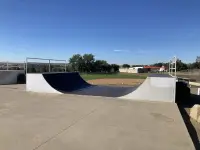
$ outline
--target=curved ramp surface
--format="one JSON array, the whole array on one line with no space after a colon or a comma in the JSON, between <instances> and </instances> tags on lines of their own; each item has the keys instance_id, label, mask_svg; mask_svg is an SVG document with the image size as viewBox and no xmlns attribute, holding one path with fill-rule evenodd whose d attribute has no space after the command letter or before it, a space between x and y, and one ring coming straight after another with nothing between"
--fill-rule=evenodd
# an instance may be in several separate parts
<instances>
[{"instance_id":1,"label":"curved ramp surface","mask_svg":"<svg viewBox=\"0 0 200 150\"><path fill-rule=\"evenodd\" d=\"M118 97L126 95L130 93L131 93L136 90L137 87L127 87L111 86L100 86L94 85L92 86L87 88L81 89L80 90L71 92L72 94L85 95L97 96L114 97Z\"/></svg>"},{"instance_id":2,"label":"curved ramp surface","mask_svg":"<svg viewBox=\"0 0 200 150\"><path fill-rule=\"evenodd\" d=\"M83 80L77 71L76 73L56 73L34 74L27 74L27 91L39 92L52 93L59 93L57 94L67 93L81 95L101 96L110 97L116 97L124 99L135 100L143 100L158 101L175 102L175 87L176 79L168 76L160 74L161 75L152 75L148 77L147 78L140 86L136 87L126 87L106 86L102 86L92 85Z\"/></svg>"},{"instance_id":3,"label":"curved ramp surface","mask_svg":"<svg viewBox=\"0 0 200 150\"><path fill-rule=\"evenodd\" d=\"M128 99L146 100L155 101L171 102L175 102L175 92L176 86L175 88L176 83L176 79L171 77L165 76L160 76L159 77L155 76L149 76L137 89L137 90L124 96L123 96L119 98Z\"/></svg>"},{"instance_id":4,"label":"curved ramp surface","mask_svg":"<svg viewBox=\"0 0 200 150\"><path fill-rule=\"evenodd\" d=\"M71 91L77 90L91 86L91 85L84 80L80 77L79 73L75 72L76 73L49 73L43 74L43 76L44 78L51 87L59 91L60 92L64 93L69 92L73 92Z\"/></svg>"},{"instance_id":5,"label":"curved ramp surface","mask_svg":"<svg viewBox=\"0 0 200 150\"><path fill-rule=\"evenodd\" d=\"M17 79L19 74L25 73L24 70L1 70L0 73L0 85L11 84L17 84Z\"/></svg>"},{"instance_id":6,"label":"curved ramp surface","mask_svg":"<svg viewBox=\"0 0 200 150\"><path fill-rule=\"evenodd\" d=\"M73 73L54 73L34 74L27 74L27 83L26 87L27 91L30 91L44 93L55 93L59 94L66 93L81 95L104 96L107 97L118 97L126 95L132 92L137 88L133 87L126 87L106 86L102 86L92 85L83 80L82 77L76 72Z\"/></svg>"},{"instance_id":7,"label":"curved ramp surface","mask_svg":"<svg viewBox=\"0 0 200 150\"><path fill-rule=\"evenodd\" d=\"M62 93L50 86L48 82L47 82L43 76L43 74L29 74L29 72L26 76L26 91L36 92L41 93L51 93L62 94Z\"/></svg>"}]
</instances>

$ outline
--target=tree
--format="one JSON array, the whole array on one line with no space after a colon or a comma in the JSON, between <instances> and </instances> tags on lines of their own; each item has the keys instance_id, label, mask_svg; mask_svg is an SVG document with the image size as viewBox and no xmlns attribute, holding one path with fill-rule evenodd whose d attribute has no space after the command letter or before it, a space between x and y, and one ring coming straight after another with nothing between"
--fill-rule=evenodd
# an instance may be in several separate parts
<instances>
[{"instance_id":1,"label":"tree","mask_svg":"<svg viewBox=\"0 0 200 150\"><path fill-rule=\"evenodd\" d=\"M111 71L111 65L109 64L104 64L102 67L102 71L105 73L110 73Z\"/></svg>"},{"instance_id":2,"label":"tree","mask_svg":"<svg viewBox=\"0 0 200 150\"><path fill-rule=\"evenodd\" d=\"M191 69L200 69L200 62L195 62L193 63L188 65L188 68Z\"/></svg>"},{"instance_id":3,"label":"tree","mask_svg":"<svg viewBox=\"0 0 200 150\"><path fill-rule=\"evenodd\" d=\"M130 65L128 64L123 64L122 67L125 68L130 68Z\"/></svg>"},{"instance_id":4,"label":"tree","mask_svg":"<svg viewBox=\"0 0 200 150\"><path fill-rule=\"evenodd\" d=\"M119 72L119 65L115 64L111 64L111 68L113 69L113 72Z\"/></svg>"},{"instance_id":5,"label":"tree","mask_svg":"<svg viewBox=\"0 0 200 150\"><path fill-rule=\"evenodd\" d=\"M177 59L176 64L176 69L177 71L186 70L188 69L188 65L185 63L184 63L179 59Z\"/></svg>"},{"instance_id":6,"label":"tree","mask_svg":"<svg viewBox=\"0 0 200 150\"><path fill-rule=\"evenodd\" d=\"M74 55L69 59L69 63L73 71L83 71L83 66L84 68L83 63L83 59L81 55L80 54L76 54Z\"/></svg>"},{"instance_id":7,"label":"tree","mask_svg":"<svg viewBox=\"0 0 200 150\"><path fill-rule=\"evenodd\" d=\"M153 64L153 66L157 67L161 67L165 64L161 62L160 62L158 63Z\"/></svg>"},{"instance_id":8,"label":"tree","mask_svg":"<svg viewBox=\"0 0 200 150\"><path fill-rule=\"evenodd\" d=\"M31 65L27 64L28 68L27 66L27 72L30 73L36 73L36 69L34 65L30 64Z\"/></svg>"},{"instance_id":9,"label":"tree","mask_svg":"<svg viewBox=\"0 0 200 150\"><path fill-rule=\"evenodd\" d=\"M142 65L132 65L132 67L140 67L144 65Z\"/></svg>"},{"instance_id":10,"label":"tree","mask_svg":"<svg viewBox=\"0 0 200 150\"><path fill-rule=\"evenodd\" d=\"M94 67L93 71L96 72L101 72L106 71L104 69L105 67L104 66L108 65L107 61L103 60L97 60L95 61L93 67L94 65L93 69Z\"/></svg>"},{"instance_id":11,"label":"tree","mask_svg":"<svg viewBox=\"0 0 200 150\"><path fill-rule=\"evenodd\" d=\"M84 54L82 58L83 62L83 67L85 72L91 72L92 71L95 60L94 55L92 54Z\"/></svg>"}]
</instances>

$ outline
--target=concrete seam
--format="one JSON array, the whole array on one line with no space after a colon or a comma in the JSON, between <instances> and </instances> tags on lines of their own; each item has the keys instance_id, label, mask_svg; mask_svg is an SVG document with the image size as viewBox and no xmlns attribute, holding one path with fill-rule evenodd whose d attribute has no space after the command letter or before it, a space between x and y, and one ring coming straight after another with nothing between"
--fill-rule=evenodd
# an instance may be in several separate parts
<instances>
[{"instance_id":1,"label":"concrete seam","mask_svg":"<svg viewBox=\"0 0 200 150\"><path fill-rule=\"evenodd\" d=\"M82 117L76 120L71 124L65 128L61 130L61 131L49 138L45 141L40 144L31 150L36 150L43 146L52 140L56 139L56 137L57 137L66 131L70 128L74 126L75 124L84 119L96 111L98 108L93 109L91 112L90 112Z\"/></svg>"}]
</instances>

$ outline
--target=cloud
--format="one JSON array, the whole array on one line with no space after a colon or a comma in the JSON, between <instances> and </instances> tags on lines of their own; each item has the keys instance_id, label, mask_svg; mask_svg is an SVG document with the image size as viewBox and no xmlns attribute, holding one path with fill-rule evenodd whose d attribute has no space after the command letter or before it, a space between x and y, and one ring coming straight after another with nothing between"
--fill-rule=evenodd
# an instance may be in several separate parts
<instances>
[{"instance_id":1,"label":"cloud","mask_svg":"<svg viewBox=\"0 0 200 150\"><path fill-rule=\"evenodd\" d=\"M117 49L112 51L116 52L130 52L130 50L123 50L122 50Z\"/></svg>"},{"instance_id":2,"label":"cloud","mask_svg":"<svg viewBox=\"0 0 200 150\"><path fill-rule=\"evenodd\" d=\"M152 53L153 51L148 50L144 50L140 48L138 49L132 50L128 50L118 49L112 50L115 52L128 53L129 53L129 52L134 54L135 55L148 55Z\"/></svg>"}]
</instances>

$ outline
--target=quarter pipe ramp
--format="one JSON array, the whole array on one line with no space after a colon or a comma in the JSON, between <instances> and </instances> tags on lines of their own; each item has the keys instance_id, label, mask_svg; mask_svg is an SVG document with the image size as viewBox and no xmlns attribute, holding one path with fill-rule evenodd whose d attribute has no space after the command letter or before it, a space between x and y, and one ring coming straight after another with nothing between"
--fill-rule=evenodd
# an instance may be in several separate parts
<instances>
[{"instance_id":1,"label":"quarter pipe ramp","mask_svg":"<svg viewBox=\"0 0 200 150\"><path fill-rule=\"evenodd\" d=\"M136 87L126 87L106 86L102 86L92 85L83 80L78 73L74 72L76 73L52 73L36 74L32 74L28 73L27 76L26 90L28 91L44 93L70 94L85 95L97 96L112 97L117 97L122 99L137 100L163 101L170 102L174 102L175 100L175 86L176 82L175 78L165 75L150 75L140 86Z\"/></svg>"}]
</instances>

